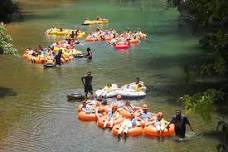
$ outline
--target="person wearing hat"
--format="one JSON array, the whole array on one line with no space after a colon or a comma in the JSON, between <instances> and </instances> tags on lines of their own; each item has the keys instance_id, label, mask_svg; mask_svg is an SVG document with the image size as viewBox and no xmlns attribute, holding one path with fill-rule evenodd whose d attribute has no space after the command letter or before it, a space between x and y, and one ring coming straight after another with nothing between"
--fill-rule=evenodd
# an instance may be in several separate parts
<instances>
[{"instance_id":1,"label":"person wearing hat","mask_svg":"<svg viewBox=\"0 0 228 152\"><path fill-rule=\"evenodd\" d=\"M81 79L84 86L84 89L86 98L87 98L88 92L92 95L93 95L92 82L93 76L91 75L91 71L87 72L87 75L83 76Z\"/></svg>"}]
</instances>

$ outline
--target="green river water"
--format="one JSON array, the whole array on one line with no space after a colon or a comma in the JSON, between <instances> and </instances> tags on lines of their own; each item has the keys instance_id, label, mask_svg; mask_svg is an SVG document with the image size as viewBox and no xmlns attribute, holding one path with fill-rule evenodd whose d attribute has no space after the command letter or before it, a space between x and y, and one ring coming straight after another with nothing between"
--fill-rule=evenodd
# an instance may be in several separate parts
<instances>
[{"instance_id":1,"label":"green river water","mask_svg":"<svg viewBox=\"0 0 228 152\"><path fill-rule=\"evenodd\" d=\"M117 51L105 42L91 43L86 43L78 49L85 50L87 46L91 47L94 53L93 61L90 63L83 59L75 59L71 63L66 64L59 68L45 69L40 65L29 64L23 61L20 57L0 56L0 151L9 152L23 152L27 151L36 152L46 151L51 152L63 151L68 152L93 152L97 151L146 152L152 151L167 152L212 152L216 151L217 140L209 136L197 136L185 142L177 142L170 138L161 139L155 138L153 139L142 137L118 141L116 137L113 137L109 130L100 130L94 122L89 123L78 121L75 109L79 103L67 102L66 94L76 91L83 92L83 88L80 77L90 69L94 77L93 84L94 90L99 88L110 82L122 85L134 81L136 77L140 77L147 87L147 97L142 101L133 101L134 104L148 103L152 112L164 111L166 119L170 119L180 105L175 102L184 91L185 85L185 74L183 68L185 64L191 63L191 59L199 53L198 44L198 38L194 36L184 27L179 25L178 20L179 12L173 8L167 8L166 0L88 0L84 1L80 0L49 0L51 1L39 0L34 1L26 0L20 0L19 3L25 16L24 21L11 23L5 26L12 36L16 47L20 50L21 55L24 49L30 47L34 48L40 44L44 46L51 44L54 40L46 37L43 32L54 25L69 28L80 27L87 32L93 30L97 27L83 27L80 25L85 17L92 18L99 16L107 18L112 22L99 28L114 28L118 31L122 32L129 28L133 30L139 28L144 32L148 34L148 38L135 47L131 48L127 51ZM214 130L216 114L211 124L204 123L198 115L190 115L189 118L195 131L200 134Z\"/></svg>"}]
</instances>

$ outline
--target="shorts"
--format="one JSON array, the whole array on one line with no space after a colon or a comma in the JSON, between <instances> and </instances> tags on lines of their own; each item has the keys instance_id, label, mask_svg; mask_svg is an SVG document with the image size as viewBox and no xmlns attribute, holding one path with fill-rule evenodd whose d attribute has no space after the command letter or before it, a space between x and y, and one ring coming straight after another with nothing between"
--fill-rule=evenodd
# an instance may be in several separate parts
<instances>
[{"instance_id":1,"label":"shorts","mask_svg":"<svg viewBox=\"0 0 228 152\"><path fill-rule=\"evenodd\" d=\"M91 85L85 85L84 92L89 93L87 92L92 92L93 90Z\"/></svg>"}]
</instances>

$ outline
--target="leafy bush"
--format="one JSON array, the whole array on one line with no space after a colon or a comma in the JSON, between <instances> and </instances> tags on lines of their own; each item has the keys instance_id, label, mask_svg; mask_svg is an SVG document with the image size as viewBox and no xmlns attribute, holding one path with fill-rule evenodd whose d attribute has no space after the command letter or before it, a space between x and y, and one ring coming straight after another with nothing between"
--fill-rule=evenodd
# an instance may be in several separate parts
<instances>
[{"instance_id":1,"label":"leafy bush","mask_svg":"<svg viewBox=\"0 0 228 152\"><path fill-rule=\"evenodd\" d=\"M194 96L186 95L183 97L179 98L179 102L183 103L185 107L186 113L191 113L193 112L199 114L203 119L207 121L211 121L211 113L213 110L213 104L219 99L223 97L223 93L214 89L209 89L205 91L192 95Z\"/></svg>"},{"instance_id":2,"label":"leafy bush","mask_svg":"<svg viewBox=\"0 0 228 152\"><path fill-rule=\"evenodd\" d=\"M0 54L5 54L9 55L7 54L12 55L17 55L18 53L17 49L14 48L12 44L12 39L10 35L6 34L6 30L1 24L0 26Z\"/></svg>"}]
</instances>

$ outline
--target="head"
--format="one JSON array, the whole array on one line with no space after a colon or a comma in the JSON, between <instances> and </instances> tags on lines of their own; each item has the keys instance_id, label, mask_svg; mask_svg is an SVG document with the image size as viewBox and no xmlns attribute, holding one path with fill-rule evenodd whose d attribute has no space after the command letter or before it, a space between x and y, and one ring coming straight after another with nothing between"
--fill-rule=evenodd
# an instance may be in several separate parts
<instances>
[{"instance_id":1,"label":"head","mask_svg":"<svg viewBox=\"0 0 228 152\"><path fill-rule=\"evenodd\" d=\"M88 71L87 74L89 76L91 76L91 71Z\"/></svg>"},{"instance_id":2,"label":"head","mask_svg":"<svg viewBox=\"0 0 228 152\"><path fill-rule=\"evenodd\" d=\"M163 118L164 114L162 112L158 112L157 115L157 119L160 120Z\"/></svg>"},{"instance_id":3,"label":"head","mask_svg":"<svg viewBox=\"0 0 228 152\"><path fill-rule=\"evenodd\" d=\"M117 95L116 99L117 97L117 100L121 100L122 98L122 96L121 95Z\"/></svg>"},{"instance_id":4,"label":"head","mask_svg":"<svg viewBox=\"0 0 228 152\"><path fill-rule=\"evenodd\" d=\"M181 110L177 109L179 110L176 110L176 117L179 118L181 117Z\"/></svg>"},{"instance_id":5,"label":"head","mask_svg":"<svg viewBox=\"0 0 228 152\"><path fill-rule=\"evenodd\" d=\"M112 87L112 84L110 83L107 84L108 87Z\"/></svg>"},{"instance_id":6,"label":"head","mask_svg":"<svg viewBox=\"0 0 228 152\"><path fill-rule=\"evenodd\" d=\"M86 101L83 101L82 104L83 107L87 106L86 105Z\"/></svg>"},{"instance_id":7,"label":"head","mask_svg":"<svg viewBox=\"0 0 228 152\"><path fill-rule=\"evenodd\" d=\"M118 109L117 105L113 105L112 108L112 112L118 111L116 110Z\"/></svg>"},{"instance_id":8,"label":"head","mask_svg":"<svg viewBox=\"0 0 228 152\"><path fill-rule=\"evenodd\" d=\"M145 112L149 111L148 110L148 108L147 104L145 104L142 106L142 110Z\"/></svg>"},{"instance_id":9,"label":"head","mask_svg":"<svg viewBox=\"0 0 228 152\"><path fill-rule=\"evenodd\" d=\"M131 120L135 118L134 112L133 114L132 112L130 116Z\"/></svg>"},{"instance_id":10,"label":"head","mask_svg":"<svg viewBox=\"0 0 228 152\"><path fill-rule=\"evenodd\" d=\"M87 52L91 51L91 50L88 46L87 51Z\"/></svg>"},{"instance_id":11,"label":"head","mask_svg":"<svg viewBox=\"0 0 228 152\"><path fill-rule=\"evenodd\" d=\"M59 53L62 54L62 49L59 49Z\"/></svg>"},{"instance_id":12,"label":"head","mask_svg":"<svg viewBox=\"0 0 228 152\"><path fill-rule=\"evenodd\" d=\"M139 77L136 77L136 84L138 84L140 80Z\"/></svg>"}]
</instances>

